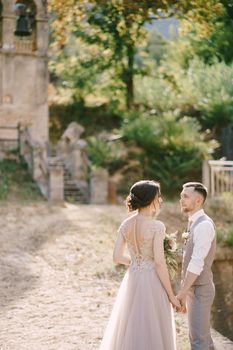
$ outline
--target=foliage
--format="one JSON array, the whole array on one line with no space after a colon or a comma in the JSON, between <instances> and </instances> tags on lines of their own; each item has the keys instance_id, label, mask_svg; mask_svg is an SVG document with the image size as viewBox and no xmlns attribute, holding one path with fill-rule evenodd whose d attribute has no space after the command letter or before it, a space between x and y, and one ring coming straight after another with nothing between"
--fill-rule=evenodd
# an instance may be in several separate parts
<instances>
[{"instance_id":1,"label":"foliage","mask_svg":"<svg viewBox=\"0 0 233 350\"><path fill-rule=\"evenodd\" d=\"M7 197L9 192L8 182L6 178L2 176L2 175L1 173L0 182L0 200L4 200L8 198Z\"/></svg>"},{"instance_id":2,"label":"foliage","mask_svg":"<svg viewBox=\"0 0 233 350\"><path fill-rule=\"evenodd\" d=\"M104 129L112 130L120 127L122 118L120 115L110 108L111 106L105 104L94 106L85 106L80 102L75 102L68 104L54 104L50 105L50 138L53 142L57 142L60 138L65 130L71 122L75 121L79 123L85 127L84 137L88 137L94 134L99 133Z\"/></svg>"},{"instance_id":3,"label":"foliage","mask_svg":"<svg viewBox=\"0 0 233 350\"><path fill-rule=\"evenodd\" d=\"M26 163L23 160L11 159L0 160L0 200L13 200L18 199L23 200L42 199L38 188L36 184L32 179L28 171Z\"/></svg>"},{"instance_id":4,"label":"foliage","mask_svg":"<svg viewBox=\"0 0 233 350\"><path fill-rule=\"evenodd\" d=\"M165 111L176 110L182 115L188 115L197 119L201 124L203 129L210 129L210 136L219 138L223 127L233 122L233 87L232 83L233 77L233 65L227 65L223 62L217 62L210 66L196 58L189 62L189 67L186 69L180 69L180 62L173 62L172 57L167 58L157 70L158 74L154 76L137 77L136 90L136 100L139 105L143 104L147 108L153 109L157 114Z\"/></svg>"},{"instance_id":5,"label":"foliage","mask_svg":"<svg viewBox=\"0 0 233 350\"><path fill-rule=\"evenodd\" d=\"M101 71L108 70L111 66L115 77L122 82L126 93L126 102L127 108L132 108L134 103L134 75L140 68L136 63L135 56L138 51L138 47L142 42L145 37L145 23L168 16L174 15L177 10L186 11L191 7L174 0L137 2L130 0L121 1L117 0L108 1L94 0L87 2L84 0L78 2L74 0L63 0L59 1L51 0L49 6L51 17L53 47L57 56L64 50L72 37L79 38L81 47L83 47L82 42L88 45L88 49L84 50L84 54L80 49L78 54L79 62L75 63L77 67L86 68L92 73L93 69ZM77 87L80 87L80 79L78 81ZM85 53L89 50L87 56Z\"/></svg>"},{"instance_id":6,"label":"foliage","mask_svg":"<svg viewBox=\"0 0 233 350\"><path fill-rule=\"evenodd\" d=\"M218 227L217 230L217 242L224 245L229 246L233 246L233 218L232 214L233 210L233 194L229 192L224 192L221 196L212 198L209 199L207 205L207 209L206 207L208 214L212 217L221 217L221 221L225 224L224 225L223 227Z\"/></svg>"},{"instance_id":7,"label":"foliage","mask_svg":"<svg viewBox=\"0 0 233 350\"><path fill-rule=\"evenodd\" d=\"M228 228L222 228L217 230L217 242L226 246L228 246L233 247L233 228L232 226Z\"/></svg>"},{"instance_id":8,"label":"foliage","mask_svg":"<svg viewBox=\"0 0 233 350\"><path fill-rule=\"evenodd\" d=\"M228 225L232 225L233 223L233 218L232 214L233 210L233 194L229 192L225 192L221 196L212 198L209 199L207 205L208 214L212 217L219 216L221 216L223 222L224 222Z\"/></svg>"},{"instance_id":9,"label":"foliage","mask_svg":"<svg viewBox=\"0 0 233 350\"><path fill-rule=\"evenodd\" d=\"M113 173L120 168L125 165L126 157L127 152L124 145L120 140L112 141L108 140L101 135L98 137L93 136L88 138L88 146L87 148L88 156L93 166L100 167L107 167L110 173Z\"/></svg>"},{"instance_id":10,"label":"foliage","mask_svg":"<svg viewBox=\"0 0 233 350\"><path fill-rule=\"evenodd\" d=\"M223 128L233 123L233 65L228 63L232 60L232 11L226 0L156 1L139 2L131 0L112 0L107 2L101 0L81 1L71 0L51 0L49 4L51 21L51 58L50 69L52 83L59 89L71 94L70 104L64 105L52 104L51 109L51 129L54 140L59 138L66 127L72 121L78 121L86 127L84 136L89 138L88 152L93 165L107 167L112 174L121 170L123 180L120 185L121 189L128 188L128 182L145 176L159 179L167 193L172 194L180 187L182 182L192 179L200 179L202 159L213 155L221 136ZM178 17L181 23L180 36L166 43L155 30L147 31L147 23L172 14ZM123 135L121 141L112 142L102 134L103 129L110 133ZM128 110L135 111L128 114Z\"/></svg>"},{"instance_id":11,"label":"foliage","mask_svg":"<svg viewBox=\"0 0 233 350\"><path fill-rule=\"evenodd\" d=\"M169 273L171 278L173 279L177 273L178 271L178 263L177 259L179 252L179 251L176 246L176 238L175 234L169 234L171 235L166 234L164 241L164 249L165 257Z\"/></svg>"},{"instance_id":12,"label":"foliage","mask_svg":"<svg viewBox=\"0 0 233 350\"><path fill-rule=\"evenodd\" d=\"M225 243L229 246L233 246L233 227L231 227L231 228L227 230L225 241Z\"/></svg>"},{"instance_id":13,"label":"foliage","mask_svg":"<svg viewBox=\"0 0 233 350\"><path fill-rule=\"evenodd\" d=\"M49 68L51 75L51 81L55 84L69 90L74 102L84 101L85 96L93 92L93 87L98 87L98 75L100 71L99 61L101 60L102 55L100 51L98 56L93 59L93 56L98 49L92 45L92 46L85 45L80 39L73 36L70 36L68 45L64 47L64 49L60 51L55 50L49 63Z\"/></svg>"},{"instance_id":14,"label":"foliage","mask_svg":"<svg viewBox=\"0 0 233 350\"><path fill-rule=\"evenodd\" d=\"M201 1L195 1L194 7L187 12L185 17L181 22L181 28L184 36L189 42L195 54L196 54L207 63L213 63L217 56L217 59L229 63L233 61L233 38L232 34L233 28L233 11L232 2L227 0L206 0L205 6L201 6Z\"/></svg>"},{"instance_id":15,"label":"foliage","mask_svg":"<svg viewBox=\"0 0 233 350\"><path fill-rule=\"evenodd\" d=\"M99 0L86 1L64 0L57 1L51 0L49 4L49 8L51 27L51 55L52 59L50 66L52 81L71 89L74 100L83 100L87 94L101 92L101 85L105 92L111 92L110 101L116 93L118 97L126 92L127 107L131 108L134 104L134 75L140 73L145 75L145 67L148 63L148 57L159 62L164 53L164 42L153 30L149 36L148 44L145 45L147 31L144 24L155 20L173 15L181 19L183 37L178 40L182 53L174 49L178 42L172 45L169 50L179 54L182 64L187 67L188 62L198 55L207 62L210 62L205 56L211 55L211 63L215 63L215 57L220 57L218 53L218 45L225 45L226 56L231 51L232 31L232 8L226 1L208 0L204 2L200 0L192 1L149 1L141 3L130 0L121 1L113 0L108 2ZM212 50L209 54L205 51ZM144 48L142 51L141 44Z\"/></svg>"},{"instance_id":16,"label":"foliage","mask_svg":"<svg viewBox=\"0 0 233 350\"><path fill-rule=\"evenodd\" d=\"M108 142L102 139L98 139L94 137L90 137L87 150L89 158L94 165L98 167L106 167L111 159L112 159L112 155L111 148Z\"/></svg>"},{"instance_id":17,"label":"foliage","mask_svg":"<svg viewBox=\"0 0 233 350\"><path fill-rule=\"evenodd\" d=\"M163 190L171 195L181 187L182 183L191 178L200 178L202 158L208 157L208 153L213 146L211 142L204 142L204 136L200 131L199 123L187 117L181 117L170 112L159 116L144 113L130 114L122 126L122 132L129 144L133 143L140 147L143 151L143 156L140 155L141 166L144 171L144 175L159 180L162 184ZM138 159L136 153L134 156Z\"/></svg>"}]
</instances>

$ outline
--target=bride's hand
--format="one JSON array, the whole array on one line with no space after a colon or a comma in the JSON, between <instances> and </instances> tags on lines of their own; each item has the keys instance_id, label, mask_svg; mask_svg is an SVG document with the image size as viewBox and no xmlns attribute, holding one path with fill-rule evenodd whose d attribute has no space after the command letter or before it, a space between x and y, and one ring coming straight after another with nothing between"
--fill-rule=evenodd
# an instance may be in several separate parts
<instances>
[{"instance_id":1,"label":"bride's hand","mask_svg":"<svg viewBox=\"0 0 233 350\"><path fill-rule=\"evenodd\" d=\"M186 295L185 295L180 292L179 292L177 296L176 297L180 302L181 306L181 310L179 310L183 313L186 313L187 312L186 303Z\"/></svg>"},{"instance_id":2,"label":"bride's hand","mask_svg":"<svg viewBox=\"0 0 233 350\"><path fill-rule=\"evenodd\" d=\"M181 311L181 307L182 309L180 301L173 295L174 296L170 296L169 299L173 307L176 311Z\"/></svg>"}]
</instances>

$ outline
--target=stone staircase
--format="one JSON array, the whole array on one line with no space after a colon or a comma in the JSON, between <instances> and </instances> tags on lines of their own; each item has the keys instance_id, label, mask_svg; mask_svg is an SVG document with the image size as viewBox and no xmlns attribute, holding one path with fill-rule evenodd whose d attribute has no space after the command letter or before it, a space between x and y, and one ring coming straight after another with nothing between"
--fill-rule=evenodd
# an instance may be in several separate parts
<instances>
[{"instance_id":1,"label":"stone staircase","mask_svg":"<svg viewBox=\"0 0 233 350\"><path fill-rule=\"evenodd\" d=\"M64 197L67 202L78 203L86 204L89 203L89 192L87 184L85 183L78 182L72 179L72 177L68 169L64 166Z\"/></svg>"},{"instance_id":2,"label":"stone staircase","mask_svg":"<svg viewBox=\"0 0 233 350\"><path fill-rule=\"evenodd\" d=\"M73 179L71 174L68 168L63 163L64 175L64 197L65 201L73 203L88 204L89 202L89 190L87 182L77 181ZM57 155L56 146L49 144L48 147L48 153L49 157L53 158L57 157Z\"/></svg>"}]
</instances>

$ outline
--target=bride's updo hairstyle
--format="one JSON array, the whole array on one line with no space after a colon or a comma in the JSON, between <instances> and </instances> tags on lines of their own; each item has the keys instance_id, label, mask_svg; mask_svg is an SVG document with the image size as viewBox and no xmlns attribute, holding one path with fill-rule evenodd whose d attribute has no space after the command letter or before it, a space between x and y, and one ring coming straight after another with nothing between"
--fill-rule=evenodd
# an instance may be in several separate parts
<instances>
[{"instance_id":1,"label":"bride's updo hairstyle","mask_svg":"<svg viewBox=\"0 0 233 350\"><path fill-rule=\"evenodd\" d=\"M127 205L129 211L133 211L147 206L151 204L157 195L160 195L160 184L157 182L150 180L143 180L136 182L131 188L129 194L126 199L126 207Z\"/></svg>"}]
</instances>

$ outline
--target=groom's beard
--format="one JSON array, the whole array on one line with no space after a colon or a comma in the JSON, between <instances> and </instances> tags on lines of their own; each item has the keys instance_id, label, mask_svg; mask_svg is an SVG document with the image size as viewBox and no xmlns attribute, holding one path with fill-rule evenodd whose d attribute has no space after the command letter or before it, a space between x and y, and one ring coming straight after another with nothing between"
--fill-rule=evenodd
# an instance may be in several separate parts
<instances>
[{"instance_id":1,"label":"groom's beard","mask_svg":"<svg viewBox=\"0 0 233 350\"><path fill-rule=\"evenodd\" d=\"M183 207L181 205L181 212L186 213L184 214L188 214L194 210L195 206Z\"/></svg>"},{"instance_id":2,"label":"groom's beard","mask_svg":"<svg viewBox=\"0 0 233 350\"><path fill-rule=\"evenodd\" d=\"M182 208L181 206L181 212L185 213L189 213L190 211L190 209L188 208Z\"/></svg>"},{"instance_id":3,"label":"groom's beard","mask_svg":"<svg viewBox=\"0 0 233 350\"><path fill-rule=\"evenodd\" d=\"M189 205L188 203L185 207L185 203L183 206L180 204L181 212L186 213L184 214L189 214L189 213L194 211L195 207L195 201L193 200L194 201L189 201Z\"/></svg>"}]
</instances>

